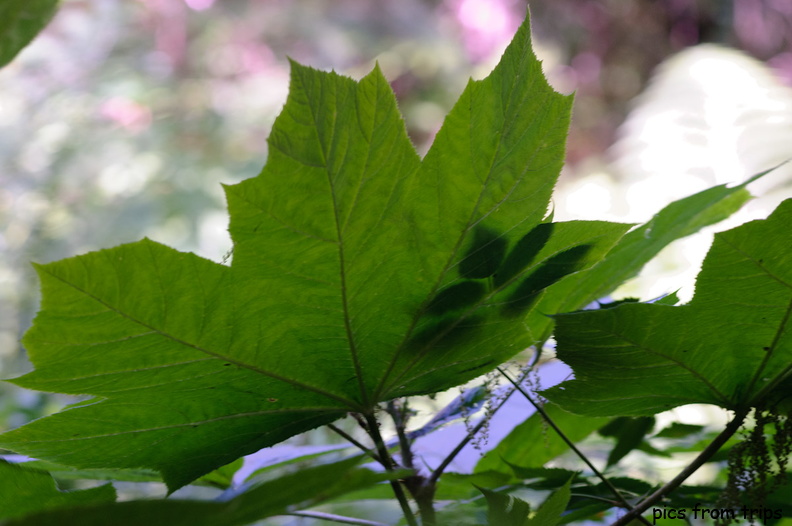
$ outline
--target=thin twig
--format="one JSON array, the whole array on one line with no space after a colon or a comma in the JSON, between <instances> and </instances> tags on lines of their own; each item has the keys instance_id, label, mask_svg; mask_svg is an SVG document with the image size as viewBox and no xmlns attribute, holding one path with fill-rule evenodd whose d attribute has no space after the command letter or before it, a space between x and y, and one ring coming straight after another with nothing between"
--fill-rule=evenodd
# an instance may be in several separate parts
<instances>
[{"instance_id":1,"label":"thin twig","mask_svg":"<svg viewBox=\"0 0 792 526\"><path fill-rule=\"evenodd\" d=\"M435 483L443 473L453 460L483 427L488 422L494 417L498 410L502 407L515 391L513 388L505 394L498 404L493 407L483 416L481 421L471 430L465 436L460 442L435 470L430 477L430 482ZM542 342L538 347L532 363L520 377L520 382L524 379L537 362L545 342Z\"/></svg>"},{"instance_id":2,"label":"thin twig","mask_svg":"<svg viewBox=\"0 0 792 526\"><path fill-rule=\"evenodd\" d=\"M429 483L434 485L444 471L453 460L486 423L489 417L485 416L460 442L445 458L438 467L434 470L429 478Z\"/></svg>"},{"instance_id":3,"label":"thin twig","mask_svg":"<svg viewBox=\"0 0 792 526\"><path fill-rule=\"evenodd\" d=\"M284 515L313 518L332 522L365 526L388 526L387 524L379 522L343 516L334 514L312 511L296 511L298 512L285 513Z\"/></svg>"},{"instance_id":4,"label":"thin twig","mask_svg":"<svg viewBox=\"0 0 792 526\"><path fill-rule=\"evenodd\" d=\"M534 407L556 433L610 490L622 506L632 511L633 507L619 491L589 460L561 430L544 410L542 406L533 400L533 398L513 379L502 369L499 366L497 369ZM650 526L650 522L636 514L636 519Z\"/></svg>"},{"instance_id":5,"label":"thin twig","mask_svg":"<svg viewBox=\"0 0 792 526\"><path fill-rule=\"evenodd\" d=\"M353 437L349 434L344 431L333 424L328 424L327 427L348 441L353 445L362 451L384 467L385 465L384 463L375 452L368 448Z\"/></svg>"},{"instance_id":6,"label":"thin twig","mask_svg":"<svg viewBox=\"0 0 792 526\"><path fill-rule=\"evenodd\" d=\"M686 467L673 479L664 485L615 522L610 526L625 526L632 520L639 517L646 510L678 487L714 455L739 429L750 412L750 408L736 411L734 417L724 429L696 458L693 462Z\"/></svg>"},{"instance_id":7,"label":"thin twig","mask_svg":"<svg viewBox=\"0 0 792 526\"><path fill-rule=\"evenodd\" d=\"M596 495L592 495L583 493L579 493L571 492L570 495L572 497L579 497L603 502L615 507L621 507L621 503L608 498L601 497Z\"/></svg>"},{"instance_id":8,"label":"thin twig","mask_svg":"<svg viewBox=\"0 0 792 526\"><path fill-rule=\"evenodd\" d=\"M367 430L374 442L379 456L386 471L394 471L394 466L389 455L379 430L378 422L372 413L367 413L363 415L365 419ZM401 507L404 516L409 526L418 526L417 522L414 516L400 482L396 480L391 480L390 483L393 491Z\"/></svg>"},{"instance_id":9,"label":"thin twig","mask_svg":"<svg viewBox=\"0 0 792 526\"><path fill-rule=\"evenodd\" d=\"M482 418L476 426L466 434L456 447L448 454L440 464L433 472L429 478L429 484L435 484L439 478L454 459L461 451L486 424L505 403L508 399L515 391L511 390L505 394L502 400L486 414Z\"/></svg>"}]
</instances>

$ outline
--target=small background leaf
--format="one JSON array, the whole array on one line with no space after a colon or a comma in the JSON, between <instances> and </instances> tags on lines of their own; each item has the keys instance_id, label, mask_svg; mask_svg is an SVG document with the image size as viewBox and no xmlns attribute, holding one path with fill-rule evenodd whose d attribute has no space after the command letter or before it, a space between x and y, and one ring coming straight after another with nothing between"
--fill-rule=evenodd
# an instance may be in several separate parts
<instances>
[{"instance_id":1,"label":"small background leaf","mask_svg":"<svg viewBox=\"0 0 792 526\"><path fill-rule=\"evenodd\" d=\"M552 493L538 509L536 515L527 522L525 526L555 526L560 523L560 519L566 508L571 496L570 489L571 479L564 486Z\"/></svg>"},{"instance_id":2,"label":"small background leaf","mask_svg":"<svg viewBox=\"0 0 792 526\"><path fill-rule=\"evenodd\" d=\"M656 420L652 417L641 417L635 418L621 417L615 419L599 430L599 434L603 436L613 437L617 440L614 447L610 452L607 461L607 466L611 466L617 463L632 450L637 448L654 426Z\"/></svg>"},{"instance_id":3,"label":"small background leaf","mask_svg":"<svg viewBox=\"0 0 792 526\"><path fill-rule=\"evenodd\" d=\"M15 519L36 512L47 510L67 509L71 507L88 505L96 503L112 502L116 499L115 489L109 484L85 490L61 491L57 488L55 482L49 474L43 471L35 470L0 460L0 519Z\"/></svg>"},{"instance_id":4,"label":"small background leaf","mask_svg":"<svg viewBox=\"0 0 792 526\"><path fill-rule=\"evenodd\" d=\"M49 22L56 12L59 2L58 0L3 0L0 4L0 67L5 66L26 46L32 41L35 37Z\"/></svg>"},{"instance_id":5,"label":"small background leaf","mask_svg":"<svg viewBox=\"0 0 792 526\"><path fill-rule=\"evenodd\" d=\"M512 495L493 491L484 488L478 487L479 491L485 496L488 506L488 524L491 526L525 526L528 522L528 518L530 511L530 505L526 502Z\"/></svg>"}]
</instances>

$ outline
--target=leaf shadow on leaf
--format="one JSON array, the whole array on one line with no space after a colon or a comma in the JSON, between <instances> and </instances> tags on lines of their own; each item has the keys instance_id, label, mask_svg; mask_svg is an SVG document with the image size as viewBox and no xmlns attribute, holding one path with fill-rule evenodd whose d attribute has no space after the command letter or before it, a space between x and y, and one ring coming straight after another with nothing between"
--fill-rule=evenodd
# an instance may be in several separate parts
<instances>
[{"instance_id":1,"label":"leaf shadow on leaf","mask_svg":"<svg viewBox=\"0 0 792 526\"><path fill-rule=\"evenodd\" d=\"M472 244L459 264L459 272L462 277L470 279L480 279L489 277L496 273L502 262L505 255L507 242L506 238L492 229L480 225L475 228Z\"/></svg>"},{"instance_id":2,"label":"leaf shadow on leaf","mask_svg":"<svg viewBox=\"0 0 792 526\"><path fill-rule=\"evenodd\" d=\"M440 316L469 307L475 304L486 294L487 290L484 282L478 281L464 281L450 286L442 290L430 303L426 309L426 312L431 315Z\"/></svg>"},{"instance_id":3,"label":"leaf shadow on leaf","mask_svg":"<svg viewBox=\"0 0 792 526\"><path fill-rule=\"evenodd\" d=\"M448 317L430 323L418 331L404 346L416 353L424 353L433 348L440 347L451 347L465 339L473 336L484 324L484 316L477 315L461 319L456 317Z\"/></svg>"},{"instance_id":4,"label":"leaf shadow on leaf","mask_svg":"<svg viewBox=\"0 0 792 526\"><path fill-rule=\"evenodd\" d=\"M541 223L534 228L518 241L494 276L494 285L498 288L513 278L530 265L547 243L551 236L555 228L555 223Z\"/></svg>"},{"instance_id":5,"label":"leaf shadow on leaf","mask_svg":"<svg viewBox=\"0 0 792 526\"><path fill-rule=\"evenodd\" d=\"M593 246L587 244L582 244L559 253L548 259L526 278L509 297L503 308L504 315L513 316L523 313L531 308L537 300L541 292L567 275L580 270L584 259Z\"/></svg>"}]
</instances>

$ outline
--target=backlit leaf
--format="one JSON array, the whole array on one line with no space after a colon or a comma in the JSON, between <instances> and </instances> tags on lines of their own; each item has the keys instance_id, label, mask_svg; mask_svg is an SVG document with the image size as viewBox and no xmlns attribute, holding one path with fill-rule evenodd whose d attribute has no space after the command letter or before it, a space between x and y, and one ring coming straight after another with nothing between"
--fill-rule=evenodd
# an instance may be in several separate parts
<instances>
[{"instance_id":1,"label":"backlit leaf","mask_svg":"<svg viewBox=\"0 0 792 526\"><path fill-rule=\"evenodd\" d=\"M599 222L569 222L541 228L563 159L571 100L550 89L532 53L527 19L491 76L470 82L422 161L408 139L390 87L378 68L359 81L292 63L289 97L270 134L268 162L259 176L226 188L234 255L230 268L147 240L35 267L42 282L42 307L24 341L35 370L13 382L27 388L93 397L61 412L0 436L0 444L17 452L82 469L151 469L161 472L171 491L244 455L354 412L367 413L393 397L437 392L472 379L536 342L524 317L557 279L597 264L630 226Z\"/></svg>"},{"instance_id":2,"label":"backlit leaf","mask_svg":"<svg viewBox=\"0 0 792 526\"><path fill-rule=\"evenodd\" d=\"M627 233L603 259L589 269L566 277L551 287L533 313L529 315L529 324L535 331L542 331L536 337L542 341L550 336L554 325L552 320L538 313L570 312L606 296L627 280L637 275L643 266L673 241L691 235L706 226L720 222L742 207L751 197L745 186L772 171L767 170L752 177L743 183L732 187L721 185L710 188L671 203L658 212L651 220Z\"/></svg>"},{"instance_id":3,"label":"backlit leaf","mask_svg":"<svg viewBox=\"0 0 792 526\"><path fill-rule=\"evenodd\" d=\"M527 522L525 526L555 526L560 523L561 517L569 502L571 494L570 488L571 480L563 486L551 494L542 504L537 511L536 515Z\"/></svg>"},{"instance_id":4,"label":"backlit leaf","mask_svg":"<svg viewBox=\"0 0 792 526\"><path fill-rule=\"evenodd\" d=\"M524 526L528 524L530 509L530 505L523 500L510 494L493 491L485 488L478 487L479 491L485 496L488 507L488 513L487 517L489 526Z\"/></svg>"},{"instance_id":5,"label":"backlit leaf","mask_svg":"<svg viewBox=\"0 0 792 526\"><path fill-rule=\"evenodd\" d=\"M792 200L786 200L768 219L754 221L717 235L697 280L696 294L689 304L680 306L630 303L610 309L585 311L557 316L558 356L574 369L575 379L545 391L547 397L573 412L589 415L649 415L688 403L709 403L733 410L776 403L783 386L792 375L792 333L789 329L792 316L792 236Z\"/></svg>"},{"instance_id":6,"label":"backlit leaf","mask_svg":"<svg viewBox=\"0 0 792 526\"><path fill-rule=\"evenodd\" d=\"M720 217L744 202L744 192L728 189L677 204L673 212L691 221L679 228L671 211L664 211L636 238L629 225L587 221L548 224L547 209L563 160L572 99L551 90L533 53L527 18L494 71L482 81L471 81L444 122L425 158L421 160L408 138L390 86L378 67L359 81L292 63L289 97L268 138L268 161L259 176L226 188L234 258L228 267L145 240L36 267L42 284L42 308L23 341L35 370L13 382L27 388L90 397L56 414L0 435L0 447L83 470L158 470L171 491L245 455L354 412L371 414L386 399L441 391L474 378L550 335L553 313L578 309L637 270L663 245Z\"/></svg>"}]
</instances>

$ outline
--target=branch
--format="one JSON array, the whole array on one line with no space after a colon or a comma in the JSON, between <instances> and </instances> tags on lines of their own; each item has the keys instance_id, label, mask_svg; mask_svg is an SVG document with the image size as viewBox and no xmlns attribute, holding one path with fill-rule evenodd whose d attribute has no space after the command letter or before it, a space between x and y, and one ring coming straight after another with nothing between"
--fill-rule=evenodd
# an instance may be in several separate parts
<instances>
[{"instance_id":1,"label":"branch","mask_svg":"<svg viewBox=\"0 0 792 526\"><path fill-rule=\"evenodd\" d=\"M530 395L514 380L502 369L498 366L497 370L533 405L536 410L553 429L557 434L610 490L622 506L632 511L632 506L620 492L589 460L561 430L544 410L542 406L534 401ZM652 524L638 514L634 518L645 524L649 525Z\"/></svg>"},{"instance_id":2,"label":"branch","mask_svg":"<svg viewBox=\"0 0 792 526\"><path fill-rule=\"evenodd\" d=\"M348 441L367 455L377 462L386 467L386 464L380 458L377 454L358 441L353 437L349 434L344 431L333 424L328 424L327 427Z\"/></svg>"},{"instance_id":3,"label":"branch","mask_svg":"<svg viewBox=\"0 0 792 526\"><path fill-rule=\"evenodd\" d=\"M387 471L394 471L394 466L383 441L376 418L371 413L367 413L363 415L366 422L366 429L374 442L381 462ZM418 526L403 489L399 481L391 479L390 483L393 491L399 503L405 518L409 526Z\"/></svg>"},{"instance_id":4,"label":"branch","mask_svg":"<svg viewBox=\"0 0 792 526\"><path fill-rule=\"evenodd\" d=\"M409 469L414 469L413 456L410 442L406 434L406 419L404 418L405 412L404 410L405 406L401 405L397 407L395 402L392 400L387 403L387 411L391 416L393 420L397 434L400 446L401 459L404 466Z\"/></svg>"},{"instance_id":5,"label":"branch","mask_svg":"<svg viewBox=\"0 0 792 526\"><path fill-rule=\"evenodd\" d=\"M678 487L699 468L711 458L739 429L750 412L750 408L736 411L734 418L714 440L697 456L695 460L684 469L673 479L664 485L615 522L610 526L625 526L654 504L673 491Z\"/></svg>"},{"instance_id":6,"label":"branch","mask_svg":"<svg viewBox=\"0 0 792 526\"><path fill-rule=\"evenodd\" d=\"M349 524L364 526L389 526L386 524L379 522L349 517L328 513L313 511L298 511L296 512L287 513L283 515L314 518L338 523Z\"/></svg>"},{"instance_id":7,"label":"branch","mask_svg":"<svg viewBox=\"0 0 792 526\"><path fill-rule=\"evenodd\" d=\"M484 425L494 417L497 412L506 402L515 391L515 389L511 389L494 408L491 408L477 425L473 428L441 463L435 470L429 479L432 484L436 482L448 466L459 453L481 429ZM537 346L531 364L524 371L520 378L520 383L538 362L543 348L546 342L546 340Z\"/></svg>"}]
</instances>

